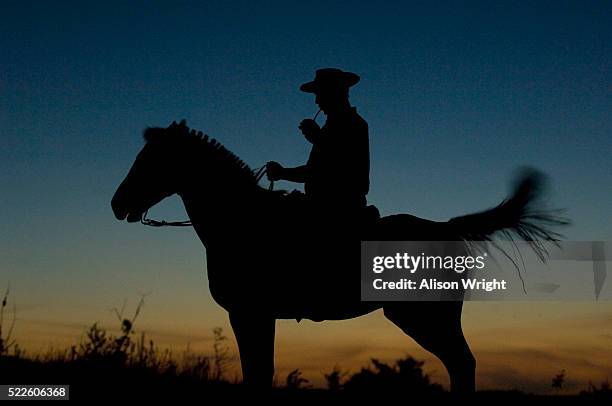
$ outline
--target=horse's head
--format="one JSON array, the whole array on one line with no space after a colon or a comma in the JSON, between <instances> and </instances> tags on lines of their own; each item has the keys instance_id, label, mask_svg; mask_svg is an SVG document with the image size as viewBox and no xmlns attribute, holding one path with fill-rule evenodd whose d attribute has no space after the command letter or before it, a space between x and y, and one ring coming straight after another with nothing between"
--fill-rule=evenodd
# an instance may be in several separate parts
<instances>
[{"instance_id":1,"label":"horse's head","mask_svg":"<svg viewBox=\"0 0 612 406\"><path fill-rule=\"evenodd\" d=\"M112 209L117 219L122 220L127 219L128 222L136 222L141 220L143 214L151 207L167 197L179 192L178 174L181 167L180 153L184 153L185 149L181 148L182 140L186 138L183 133L189 133L188 128L182 123L178 125L174 124L167 128L147 128L144 132L145 145L137 156L129 172L116 191L111 202Z\"/></svg>"},{"instance_id":2,"label":"horse's head","mask_svg":"<svg viewBox=\"0 0 612 406\"><path fill-rule=\"evenodd\" d=\"M225 196L224 200L218 200L219 205L227 207L237 200L248 200L242 195L240 199L229 197L232 193L248 193L258 189L255 173L245 163L214 139L188 128L183 121L179 124L173 123L169 128L147 128L144 133L146 143L138 155L128 174L115 193L111 203L115 216L121 220L125 219L129 222L137 222L148 209L165 198L177 193L184 198L188 194L202 196L204 188L207 196Z\"/></svg>"}]
</instances>

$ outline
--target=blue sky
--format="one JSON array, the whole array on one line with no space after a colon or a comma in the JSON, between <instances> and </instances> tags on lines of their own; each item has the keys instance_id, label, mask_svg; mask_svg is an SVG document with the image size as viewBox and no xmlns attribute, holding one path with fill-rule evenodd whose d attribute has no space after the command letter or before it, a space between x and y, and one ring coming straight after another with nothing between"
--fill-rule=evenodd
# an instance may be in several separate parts
<instances>
[{"instance_id":1,"label":"blue sky","mask_svg":"<svg viewBox=\"0 0 612 406\"><path fill-rule=\"evenodd\" d=\"M492 204L503 195L511 170L521 164L534 165L548 172L560 194L555 202L572 210L578 239L604 238L609 227L610 153L610 8L603 3L541 3L537 6L467 4L423 5L395 3L324 2L300 6L286 2L258 4L251 2L103 3L99 4L4 2L2 32L2 73L3 181L14 196L2 206L9 219L20 220L35 207L49 216L83 208L100 222L106 214L92 209L92 196L104 204L141 145L138 134L145 125L163 125L176 118L187 118L192 126L215 136L255 167L272 158L291 165L303 162L309 150L296 129L297 122L315 112L312 96L300 93L296 86L310 78L317 67L337 66L360 73L363 82L354 88L352 100L371 126L372 170L371 201L390 211L403 211L440 219ZM44 207L38 197L58 194ZM83 183L97 189L84 195Z\"/></svg>"}]
</instances>

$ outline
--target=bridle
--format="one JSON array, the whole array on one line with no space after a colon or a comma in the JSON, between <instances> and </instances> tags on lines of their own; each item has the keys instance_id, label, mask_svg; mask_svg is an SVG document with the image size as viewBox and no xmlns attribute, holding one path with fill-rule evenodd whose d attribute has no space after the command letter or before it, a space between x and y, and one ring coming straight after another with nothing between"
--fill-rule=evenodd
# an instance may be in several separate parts
<instances>
[{"instance_id":1,"label":"bridle","mask_svg":"<svg viewBox=\"0 0 612 406\"><path fill-rule=\"evenodd\" d=\"M160 220L162 221L147 218L148 210L146 210L143 214L141 218L140 223L147 226L156 227L163 227L167 226L176 227L190 227L194 225L190 220L178 221L170 221ZM255 176L257 185L266 173L266 164L255 170ZM268 189L269 191L273 191L274 185L274 181L270 181Z\"/></svg>"}]
</instances>

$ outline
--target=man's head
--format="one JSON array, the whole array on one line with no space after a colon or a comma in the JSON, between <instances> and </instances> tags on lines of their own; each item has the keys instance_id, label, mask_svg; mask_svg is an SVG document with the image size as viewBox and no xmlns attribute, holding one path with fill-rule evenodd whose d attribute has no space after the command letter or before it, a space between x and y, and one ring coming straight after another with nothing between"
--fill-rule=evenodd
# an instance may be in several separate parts
<instances>
[{"instance_id":1,"label":"man's head","mask_svg":"<svg viewBox=\"0 0 612 406\"><path fill-rule=\"evenodd\" d=\"M349 88L359 82L360 77L354 73L346 72L336 68L324 68L316 71L315 80L305 83L299 89L308 93L314 93L316 97L315 103L326 113L335 110L344 108L348 106L348 98Z\"/></svg>"}]
</instances>

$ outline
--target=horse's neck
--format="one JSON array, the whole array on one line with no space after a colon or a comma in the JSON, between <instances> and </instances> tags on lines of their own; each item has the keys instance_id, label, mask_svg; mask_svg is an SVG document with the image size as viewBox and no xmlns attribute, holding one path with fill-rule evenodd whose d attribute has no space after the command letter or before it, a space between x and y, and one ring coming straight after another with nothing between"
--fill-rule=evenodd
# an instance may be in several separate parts
<instances>
[{"instance_id":1,"label":"horse's neck","mask_svg":"<svg viewBox=\"0 0 612 406\"><path fill-rule=\"evenodd\" d=\"M182 157L182 173L178 174L177 185L177 193L182 198L185 208L197 234L206 246L212 241L224 238L231 237L231 233L240 233L244 230L245 221L254 218L253 212L258 212L263 200L259 198L262 189L257 186L254 173L236 156L215 142L204 138L191 138L192 143L186 143L186 149Z\"/></svg>"},{"instance_id":2,"label":"horse's neck","mask_svg":"<svg viewBox=\"0 0 612 406\"><path fill-rule=\"evenodd\" d=\"M225 240L243 232L248 228L249 216L255 215L260 199L258 198L259 192L253 188L241 189L207 190L202 183L195 183L193 188L189 188L180 194L188 216L192 223L196 232L203 243L207 248L215 241Z\"/></svg>"}]
</instances>

